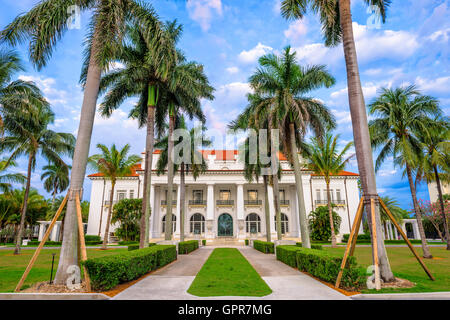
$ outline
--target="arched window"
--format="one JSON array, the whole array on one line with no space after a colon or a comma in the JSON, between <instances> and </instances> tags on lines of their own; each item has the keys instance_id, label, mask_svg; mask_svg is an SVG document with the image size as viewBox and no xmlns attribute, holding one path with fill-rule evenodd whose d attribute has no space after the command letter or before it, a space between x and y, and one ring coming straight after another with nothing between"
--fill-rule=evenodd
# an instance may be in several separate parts
<instances>
[{"instance_id":1,"label":"arched window","mask_svg":"<svg viewBox=\"0 0 450 320\"><path fill-rule=\"evenodd\" d=\"M260 233L261 231L261 220L259 216L255 213L250 213L246 218L246 232L249 233Z\"/></svg>"},{"instance_id":2,"label":"arched window","mask_svg":"<svg viewBox=\"0 0 450 320\"><path fill-rule=\"evenodd\" d=\"M288 232L289 232L289 227L288 218L286 214L282 213L281 214L281 233L284 234ZM275 231L277 231L277 227L276 216L274 216L275 224Z\"/></svg>"},{"instance_id":3,"label":"arched window","mask_svg":"<svg viewBox=\"0 0 450 320\"><path fill-rule=\"evenodd\" d=\"M196 234L201 234L205 232L205 219L203 215L199 213L196 213L192 215L190 219L190 233Z\"/></svg>"},{"instance_id":4,"label":"arched window","mask_svg":"<svg viewBox=\"0 0 450 320\"><path fill-rule=\"evenodd\" d=\"M173 213L172 216L172 220L173 232L177 231L176 230L176 217ZM164 215L162 219L162 231L164 234L165 230L166 220L166 215Z\"/></svg>"}]
</instances>

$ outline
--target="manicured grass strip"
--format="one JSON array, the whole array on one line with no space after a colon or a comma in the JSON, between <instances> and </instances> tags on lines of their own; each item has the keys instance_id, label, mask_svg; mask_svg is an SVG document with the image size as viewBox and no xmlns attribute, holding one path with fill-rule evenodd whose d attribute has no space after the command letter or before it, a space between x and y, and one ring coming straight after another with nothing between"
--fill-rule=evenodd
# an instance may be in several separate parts
<instances>
[{"instance_id":1,"label":"manicured grass strip","mask_svg":"<svg viewBox=\"0 0 450 320\"><path fill-rule=\"evenodd\" d=\"M35 250L23 250L21 254L17 256L13 255L14 250L0 250L0 292L13 292L16 286L27 266ZM49 281L51 268L52 253L55 253L55 261L53 275L53 279L58 265L60 249L59 248L42 250L38 258L24 284L23 289L28 287L36 282ZM110 249L106 250L94 249L88 249L87 254L88 258L93 258L107 256L125 252L128 250L126 249Z\"/></svg>"},{"instance_id":2,"label":"manicured grass strip","mask_svg":"<svg viewBox=\"0 0 450 320\"><path fill-rule=\"evenodd\" d=\"M435 259L424 259L425 263L433 275L437 280L431 281L416 260L408 248L400 247L387 247L387 251L392 271L396 277L406 279L417 284L413 288L393 289L383 289L379 291L373 290L364 290L363 293L394 293L450 291L450 252L443 247L430 247L430 250ZM359 265L365 269L372 264L372 255L370 247L357 247L355 251L355 256ZM346 248L331 248L327 247L323 250L334 254L338 254L342 256ZM418 254L422 256L422 249L416 247Z\"/></svg>"},{"instance_id":3,"label":"manicured grass strip","mask_svg":"<svg viewBox=\"0 0 450 320\"><path fill-rule=\"evenodd\" d=\"M200 297L219 296L256 296L260 297L270 294L272 291L241 253L238 249L232 248L216 248L212 253L199 272L187 292Z\"/></svg>"}]
</instances>

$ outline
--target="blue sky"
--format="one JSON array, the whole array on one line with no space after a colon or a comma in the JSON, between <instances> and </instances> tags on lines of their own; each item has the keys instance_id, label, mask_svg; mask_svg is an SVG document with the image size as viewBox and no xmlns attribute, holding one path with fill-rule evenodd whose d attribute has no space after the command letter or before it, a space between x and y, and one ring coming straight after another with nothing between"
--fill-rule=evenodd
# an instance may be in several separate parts
<instances>
[{"instance_id":1,"label":"blue sky","mask_svg":"<svg viewBox=\"0 0 450 320\"><path fill-rule=\"evenodd\" d=\"M336 116L342 143L353 140L347 97L345 66L342 47L326 48L323 44L318 18L310 13L301 21L285 21L279 13L279 0L149 0L163 21L177 19L184 27L184 33L179 45L189 59L202 63L212 84L216 89L214 102L205 101L203 105L207 118L208 127L224 132L226 126L246 105L245 95L250 91L246 81L255 69L258 57L269 52L279 53L287 44L296 49L300 64L325 64L338 81L333 88L314 91L311 95L324 101ZM450 14L450 1L436 0L394 0L389 10L386 23L379 29L369 28L368 23L369 14L362 0L352 0L355 37L359 61L361 77L366 102L370 102L381 87L392 87L416 83L423 93L438 97L446 114L450 115L450 66L449 62ZM27 61L27 44L17 48L27 65L27 70L17 75L24 79L36 81L50 102L56 114L56 120L52 129L76 134L83 93L78 83L82 58L82 45L90 13L83 13L81 17L81 29L69 29L57 46L47 67L38 73ZM140 153L144 149L145 131L137 128L136 122L127 118L128 111L135 100L130 98L110 119L96 117L90 152L95 153L96 143L123 145L130 142L133 153ZM377 183L380 194L395 197L403 208L411 209L409 187L400 170L387 163L377 172ZM0 25L1 30L17 15L29 10L38 0L1 0ZM41 167L47 163L41 159L32 179L32 185L44 193L40 179ZM428 199L427 186L420 186L419 197ZM90 193L90 182L86 178L84 198L88 200ZM19 162L20 171L26 167L26 160L22 158ZM357 172L355 160L346 169Z\"/></svg>"}]
</instances>

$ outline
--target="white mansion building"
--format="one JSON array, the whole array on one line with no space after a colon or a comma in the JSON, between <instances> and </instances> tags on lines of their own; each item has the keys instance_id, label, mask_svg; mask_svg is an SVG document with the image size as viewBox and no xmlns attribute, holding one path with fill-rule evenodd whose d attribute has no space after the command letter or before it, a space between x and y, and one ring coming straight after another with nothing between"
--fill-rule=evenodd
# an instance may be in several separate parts
<instances>
[{"instance_id":1,"label":"white mansion building","mask_svg":"<svg viewBox=\"0 0 450 320\"><path fill-rule=\"evenodd\" d=\"M203 155L208 164L208 170L195 180L189 173L186 177L186 209L185 230L187 238L215 239L220 237L233 238L240 240L248 238L264 238L266 233L264 206L264 191L262 177L259 182L248 183L243 176L243 164L238 160L238 150L203 150ZM339 235L349 233L359 203L358 174L344 171L331 179L331 192L333 201L337 206L336 210L342 219ZM294 173L285 158L280 154L281 167L283 171L280 183L280 199L282 215L282 231L286 238L300 238L300 231ZM102 174L96 173L88 176L92 181L89 216L87 234L97 236L102 221L100 233L103 237L108 210L111 186L110 181L103 178ZM159 239L164 237L167 185L167 175L156 176L156 172L152 175L150 197L152 213L150 219L150 238ZM319 206L326 205L326 189L325 180L304 169L303 176L303 187L307 214ZM125 198L143 198L144 162L135 167L131 175L118 180L115 188L114 203ZM179 175L175 175L173 203L174 239L180 239L180 208ZM276 237L274 204L272 190L269 186L270 228L271 236ZM160 151L156 150L153 155L153 170L155 170ZM112 225L110 229L113 233L116 226Z\"/></svg>"}]
</instances>

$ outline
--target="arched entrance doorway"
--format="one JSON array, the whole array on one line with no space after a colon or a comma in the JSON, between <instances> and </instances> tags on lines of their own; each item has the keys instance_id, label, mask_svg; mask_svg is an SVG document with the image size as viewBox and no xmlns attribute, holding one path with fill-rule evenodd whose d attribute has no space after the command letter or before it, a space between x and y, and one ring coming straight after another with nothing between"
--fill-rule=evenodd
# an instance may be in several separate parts
<instances>
[{"instance_id":1,"label":"arched entrance doorway","mask_svg":"<svg viewBox=\"0 0 450 320\"><path fill-rule=\"evenodd\" d=\"M218 221L218 236L233 236L233 220L230 214L224 213L219 216Z\"/></svg>"}]
</instances>

